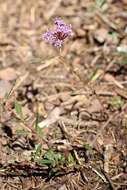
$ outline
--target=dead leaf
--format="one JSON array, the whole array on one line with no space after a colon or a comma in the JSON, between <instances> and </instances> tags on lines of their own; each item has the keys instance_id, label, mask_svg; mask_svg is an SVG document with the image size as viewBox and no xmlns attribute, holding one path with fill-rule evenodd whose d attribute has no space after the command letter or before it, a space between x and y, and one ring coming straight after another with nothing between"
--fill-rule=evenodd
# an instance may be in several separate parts
<instances>
[{"instance_id":1,"label":"dead leaf","mask_svg":"<svg viewBox=\"0 0 127 190\"><path fill-rule=\"evenodd\" d=\"M91 102L91 104L88 109L89 112L92 113L98 112L102 111L103 108L99 100L97 99L93 99Z\"/></svg>"},{"instance_id":2,"label":"dead leaf","mask_svg":"<svg viewBox=\"0 0 127 190\"><path fill-rule=\"evenodd\" d=\"M8 67L8 68L0 70L0 79L11 81L11 80L15 80L17 78L17 74L16 70L15 70L12 68Z\"/></svg>"},{"instance_id":3,"label":"dead leaf","mask_svg":"<svg viewBox=\"0 0 127 190\"><path fill-rule=\"evenodd\" d=\"M58 190L67 190L67 186L66 188L65 184L61 186Z\"/></svg>"},{"instance_id":4,"label":"dead leaf","mask_svg":"<svg viewBox=\"0 0 127 190\"><path fill-rule=\"evenodd\" d=\"M123 98L127 100L127 90L125 89L115 89L116 93Z\"/></svg>"},{"instance_id":5,"label":"dead leaf","mask_svg":"<svg viewBox=\"0 0 127 190\"><path fill-rule=\"evenodd\" d=\"M118 46L117 49L118 52L121 53L127 53L127 45L121 45L123 46Z\"/></svg>"},{"instance_id":6,"label":"dead leaf","mask_svg":"<svg viewBox=\"0 0 127 190\"><path fill-rule=\"evenodd\" d=\"M39 71L45 69L50 66L54 64L58 64L59 62L59 61L58 57L53 58L49 59L46 61L46 62L41 65L37 67L37 71Z\"/></svg>"},{"instance_id":7,"label":"dead leaf","mask_svg":"<svg viewBox=\"0 0 127 190\"><path fill-rule=\"evenodd\" d=\"M104 75L104 79L108 82L112 82L113 83L118 87L122 89L125 87L119 82L111 75L107 73L107 74Z\"/></svg>"},{"instance_id":8,"label":"dead leaf","mask_svg":"<svg viewBox=\"0 0 127 190\"><path fill-rule=\"evenodd\" d=\"M108 144L105 146L104 157L104 169L108 174L109 172L109 163L113 152L113 148L112 144Z\"/></svg>"},{"instance_id":9,"label":"dead leaf","mask_svg":"<svg viewBox=\"0 0 127 190\"><path fill-rule=\"evenodd\" d=\"M60 116L61 112L62 114L62 109L59 107L57 107L53 109L49 114L47 118L38 124L39 127L42 128L46 126L48 126L54 123L59 120Z\"/></svg>"},{"instance_id":10,"label":"dead leaf","mask_svg":"<svg viewBox=\"0 0 127 190\"><path fill-rule=\"evenodd\" d=\"M101 147L104 143L104 141L102 136L99 136L97 140L98 143Z\"/></svg>"},{"instance_id":11,"label":"dead leaf","mask_svg":"<svg viewBox=\"0 0 127 190\"><path fill-rule=\"evenodd\" d=\"M10 96L16 89L17 91L17 87L18 89L20 85L26 80L29 75L29 72L27 72L22 76L21 76L16 80L15 85L14 85L12 90L11 91Z\"/></svg>"},{"instance_id":12,"label":"dead leaf","mask_svg":"<svg viewBox=\"0 0 127 190\"><path fill-rule=\"evenodd\" d=\"M52 7L50 9L48 6L48 11L44 11L46 12L44 15L45 19L48 20L51 18L59 7L62 1L63 0L56 0L58 1L53 1L53 4L49 5Z\"/></svg>"},{"instance_id":13,"label":"dead leaf","mask_svg":"<svg viewBox=\"0 0 127 190\"><path fill-rule=\"evenodd\" d=\"M100 43L104 43L104 42L108 37L108 31L106 29L102 28L101 28L97 30L96 29L94 36L95 39Z\"/></svg>"},{"instance_id":14,"label":"dead leaf","mask_svg":"<svg viewBox=\"0 0 127 190\"><path fill-rule=\"evenodd\" d=\"M4 98L5 95L10 92L12 85L11 87L11 83L5 80L0 80L0 98Z\"/></svg>"}]
</instances>

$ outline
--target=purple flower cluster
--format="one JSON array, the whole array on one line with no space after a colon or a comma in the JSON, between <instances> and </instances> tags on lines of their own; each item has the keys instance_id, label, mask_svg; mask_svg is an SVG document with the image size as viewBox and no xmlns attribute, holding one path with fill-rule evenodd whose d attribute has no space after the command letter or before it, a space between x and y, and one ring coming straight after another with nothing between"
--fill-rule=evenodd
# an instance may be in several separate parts
<instances>
[{"instance_id":1,"label":"purple flower cluster","mask_svg":"<svg viewBox=\"0 0 127 190\"><path fill-rule=\"evenodd\" d=\"M56 47L61 47L63 45L64 41L67 37L71 36L72 32L72 30L71 25L69 25L65 24L63 20L59 18L56 18L54 22L55 26L55 29L49 30L45 33L44 33L42 37L43 39Z\"/></svg>"}]
</instances>

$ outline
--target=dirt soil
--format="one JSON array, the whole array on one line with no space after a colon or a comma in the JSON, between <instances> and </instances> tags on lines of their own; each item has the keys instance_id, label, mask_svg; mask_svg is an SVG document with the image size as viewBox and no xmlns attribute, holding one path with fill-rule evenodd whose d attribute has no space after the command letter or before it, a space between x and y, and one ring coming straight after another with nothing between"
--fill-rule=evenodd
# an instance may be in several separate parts
<instances>
[{"instance_id":1,"label":"dirt soil","mask_svg":"<svg viewBox=\"0 0 127 190\"><path fill-rule=\"evenodd\" d=\"M127 190L127 0L98 0L94 1L90 0L20 0L0 0L0 189L3 190L104 190ZM56 48L42 40L42 35L46 30L52 26L54 17L60 17L67 23L72 25L73 33L72 37L66 40L61 52Z\"/></svg>"}]
</instances>

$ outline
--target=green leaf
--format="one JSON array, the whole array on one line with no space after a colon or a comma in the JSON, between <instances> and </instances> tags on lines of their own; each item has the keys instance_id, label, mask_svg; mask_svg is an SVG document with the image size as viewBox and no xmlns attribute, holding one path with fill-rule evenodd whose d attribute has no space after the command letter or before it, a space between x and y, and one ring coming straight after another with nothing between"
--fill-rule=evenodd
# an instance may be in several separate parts
<instances>
[{"instance_id":1,"label":"green leaf","mask_svg":"<svg viewBox=\"0 0 127 190\"><path fill-rule=\"evenodd\" d=\"M39 117L39 113L37 112L35 116L36 117L35 124L35 129L37 132L39 125L38 127Z\"/></svg>"},{"instance_id":2,"label":"green leaf","mask_svg":"<svg viewBox=\"0 0 127 190\"><path fill-rule=\"evenodd\" d=\"M127 57L127 52L121 51L117 51L113 54L120 56Z\"/></svg>"},{"instance_id":3,"label":"green leaf","mask_svg":"<svg viewBox=\"0 0 127 190\"><path fill-rule=\"evenodd\" d=\"M5 103L7 101L9 97L9 93L5 93L4 98Z\"/></svg>"},{"instance_id":4,"label":"green leaf","mask_svg":"<svg viewBox=\"0 0 127 190\"><path fill-rule=\"evenodd\" d=\"M43 128L41 128L38 126L37 125L36 132L38 135L39 136L41 137L43 134Z\"/></svg>"},{"instance_id":5,"label":"green leaf","mask_svg":"<svg viewBox=\"0 0 127 190\"><path fill-rule=\"evenodd\" d=\"M122 60L121 63L121 64L126 65L127 63L127 58L126 60Z\"/></svg>"},{"instance_id":6,"label":"green leaf","mask_svg":"<svg viewBox=\"0 0 127 190\"><path fill-rule=\"evenodd\" d=\"M37 134L41 137L43 134L43 128L41 128L38 126L39 120L39 113L37 112L35 116L36 117L35 124L35 129Z\"/></svg>"},{"instance_id":7,"label":"green leaf","mask_svg":"<svg viewBox=\"0 0 127 190\"><path fill-rule=\"evenodd\" d=\"M70 153L68 157L67 164L69 165L74 164L74 158L71 153Z\"/></svg>"},{"instance_id":8,"label":"green leaf","mask_svg":"<svg viewBox=\"0 0 127 190\"><path fill-rule=\"evenodd\" d=\"M52 163L52 161L47 159L42 159L38 160L38 163L42 165L51 165Z\"/></svg>"},{"instance_id":9,"label":"green leaf","mask_svg":"<svg viewBox=\"0 0 127 190\"><path fill-rule=\"evenodd\" d=\"M92 72L91 81L95 81L103 74L103 70L97 69L96 68L96 72L95 70L93 74Z\"/></svg>"},{"instance_id":10,"label":"green leaf","mask_svg":"<svg viewBox=\"0 0 127 190\"><path fill-rule=\"evenodd\" d=\"M21 136L26 136L30 133L29 132L23 129L21 130L16 130L16 135Z\"/></svg>"},{"instance_id":11,"label":"green leaf","mask_svg":"<svg viewBox=\"0 0 127 190\"><path fill-rule=\"evenodd\" d=\"M22 107L17 100L15 100L14 105L16 113L21 117L22 120L23 118L23 116Z\"/></svg>"},{"instance_id":12,"label":"green leaf","mask_svg":"<svg viewBox=\"0 0 127 190\"><path fill-rule=\"evenodd\" d=\"M54 156L55 158L54 154L55 155L54 151L50 150L49 150L45 153L44 158L46 159L54 161L55 160Z\"/></svg>"},{"instance_id":13,"label":"green leaf","mask_svg":"<svg viewBox=\"0 0 127 190\"><path fill-rule=\"evenodd\" d=\"M124 104L124 102L120 96L113 96L109 102L109 103L112 107L117 109L121 108Z\"/></svg>"},{"instance_id":14,"label":"green leaf","mask_svg":"<svg viewBox=\"0 0 127 190\"><path fill-rule=\"evenodd\" d=\"M111 32L108 34L114 38L117 38L119 35L119 33L114 31L112 32Z\"/></svg>"},{"instance_id":15,"label":"green leaf","mask_svg":"<svg viewBox=\"0 0 127 190\"><path fill-rule=\"evenodd\" d=\"M102 7L106 2L106 0L96 0L96 7L101 8L102 8Z\"/></svg>"},{"instance_id":16,"label":"green leaf","mask_svg":"<svg viewBox=\"0 0 127 190\"><path fill-rule=\"evenodd\" d=\"M92 148L90 144L85 144L84 146L86 150L87 151L92 152L93 149Z\"/></svg>"},{"instance_id":17,"label":"green leaf","mask_svg":"<svg viewBox=\"0 0 127 190\"><path fill-rule=\"evenodd\" d=\"M36 144L35 147L35 155L34 153L35 157L36 158L41 156L41 144Z\"/></svg>"},{"instance_id":18,"label":"green leaf","mask_svg":"<svg viewBox=\"0 0 127 190\"><path fill-rule=\"evenodd\" d=\"M60 153L54 152L53 150L49 150L45 153L44 158L41 163L46 164L48 164L49 166L49 164L54 167L56 165L60 164L60 165L64 163L65 163L65 159L63 155Z\"/></svg>"},{"instance_id":19,"label":"green leaf","mask_svg":"<svg viewBox=\"0 0 127 190\"><path fill-rule=\"evenodd\" d=\"M65 160L64 156L60 153L55 153L54 156L55 161L60 162L62 164Z\"/></svg>"}]
</instances>

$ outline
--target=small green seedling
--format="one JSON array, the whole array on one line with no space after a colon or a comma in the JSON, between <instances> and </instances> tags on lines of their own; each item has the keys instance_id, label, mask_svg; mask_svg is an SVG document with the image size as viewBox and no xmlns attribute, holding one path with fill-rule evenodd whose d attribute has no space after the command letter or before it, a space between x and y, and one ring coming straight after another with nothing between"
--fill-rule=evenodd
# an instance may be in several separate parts
<instances>
[{"instance_id":1,"label":"small green seedling","mask_svg":"<svg viewBox=\"0 0 127 190\"><path fill-rule=\"evenodd\" d=\"M35 116L36 117L35 122L35 127L36 133L39 134L37 135L41 137L43 134L43 128L41 128L38 126L39 120L39 113L37 112Z\"/></svg>"},{"instance_id":2,"label":"small green seedling","mask_svg":"<svg viewBox=\"0 0 127 190\"><path fill-rule=\"evenodd\" d=\"M96 8L102 8L105 3L106 3L106 0L96 0Z\"/></svg>"},{"instance_id":3,"label":"small green seedling","mask_svg":"<svg viewBox=\"0 0 127 190\"><path fill-rule=\"evenodd\" d=\"M39 162L41 165L46 165L50 167L54 167L58 165L63 165L65 163L65 159L63 155L60 153L55 152L52 150L48 150L45 154L43 158L44 159L40 159Z\"/></svg>"},{"instance_id":4,"label":"small green seedling","mask_svg":"<svg viewBox=\"0 0 127 190\"><path fill-rule=\"evenodd\" d=\"M93 12L97 11L101 11L99 10L103 11L103 6L107 3L106 0L96 0L95 3L91 3L91 4L88 8L89 11Z\"/></svg>"},{"instance_id":5,"label":"small green seedling","mask_svg":"<svg viewBox=\"0 0 127 190\"><path fill-rule=\"evenodd\" d=\"M84 146L85 150L89 152L90 154L93 150L93 149L91 145L89 144L85 144Z\"/></svg>"},{"instance_id":6,"label":"small green seedling","mask_svg":"<svg viewBox=\"0 0 127 190\"><path fill-rule=\"evenodd\" d=\"M21 119L23 119L23 115L22 108L21 104L16 100L15 99L14 104L15 110L17 114L20 118Z\"/></svg>"},{"instance_id":7,"label":"small green seedling","mask_svg":"<svg viewBox=\"0 0 127 190\"><path fill-rule=\"evenodd\" d=\"M35 161L36 160L40 159L40 158L42 154L41 148L41 144L37 144L35 145L34 156Z\"/></svg>"},{"instance_id":8,"label":"small green seedling","mask_svg":"<svg viewBox=\"0 0 127 190\"><path fill-rule=\"evenodd\" d=\"M74 157L73 157L71 153L69 153L67 161L67 165L70 166L74 165L75 163Z\"/></svg>"},{"instance_id":9,"label":"small green seedling","mask_svg":"<svg viewBox=\"0 0 127 190\"><path fill-rule=\"evenodd\" d=\"M16 130L16 135L20 136L24 136L24 137L29 135L29 132L24 129L20 129L22 130Z\"/></svg>"},{"instance_id":10,"label":"small green seedling","mask_svg":"<svg viewBox=\"0 0 127 190\"><path fill-rule=\"evenodd\" d=\"M114 53L122 59L118 62L116 62L117 64L126 65L127 63L127 47L125 46L118 46L117 49L118 50Z\"/></svg>"},{"instance_id":11,"label":"small green seedling","mask_svg":"<svg viewBox=\"0 0 127 190\"><path fill-rule=\"evenodd\" d=\"M109 106L110 104L113 108L120 109L124 104L124 102L120 96L113 96L109 102Z\"/></svg>"}]
</instances>

